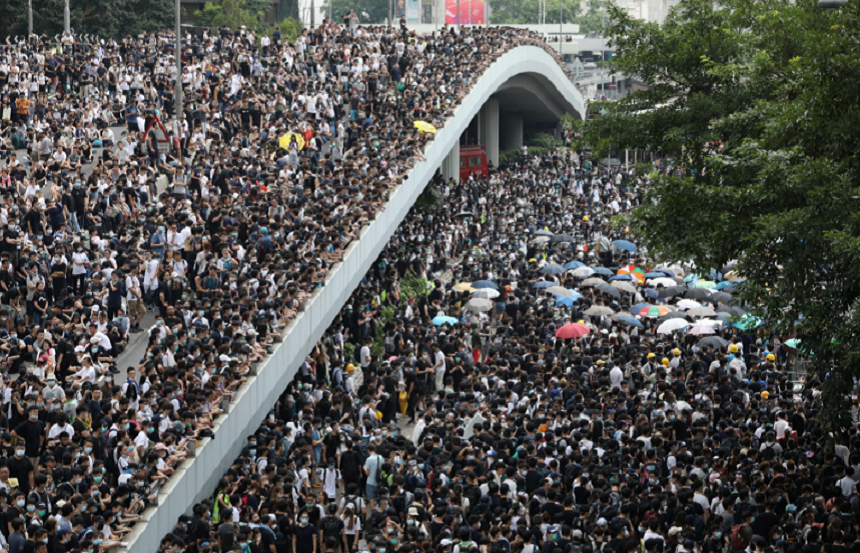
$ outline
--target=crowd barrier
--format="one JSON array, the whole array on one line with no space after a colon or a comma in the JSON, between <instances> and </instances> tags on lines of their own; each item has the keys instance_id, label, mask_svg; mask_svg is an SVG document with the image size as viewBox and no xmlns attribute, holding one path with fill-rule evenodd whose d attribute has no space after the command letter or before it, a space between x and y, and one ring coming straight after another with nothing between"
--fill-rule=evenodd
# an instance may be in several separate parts
<instances>
[{"instance_id":1,"label":"crowd barrier","mask_svg":"<svg viewBox=\"0 0 860 553\"><path fill-rule=\"evenodd\" d=\"M348 247L342 262L330 271L323 287L318 289L306 306L284 331L283 341L238 391L227 412L218 417L213 439L205 438L192 445L194 455L186 460L159 491L157 504L147 508L124 542L129 553L154 553L158 549L160 541L176 524L179 516L190 512L193 505L211 495L220 479L240 452L247 436L253 433L274 405L302 363L371 266L435 172L471 121L491 95L510 78L522 73L540 74L556 85L571 105L578 108L582 107L582 97L552 57L537 46L519 46L502 55L488 68L424 151L426 161L418 162L404 178L403 183L391 192L388 205L360 232L359 239Z\"/></svg>"}]
</instances>

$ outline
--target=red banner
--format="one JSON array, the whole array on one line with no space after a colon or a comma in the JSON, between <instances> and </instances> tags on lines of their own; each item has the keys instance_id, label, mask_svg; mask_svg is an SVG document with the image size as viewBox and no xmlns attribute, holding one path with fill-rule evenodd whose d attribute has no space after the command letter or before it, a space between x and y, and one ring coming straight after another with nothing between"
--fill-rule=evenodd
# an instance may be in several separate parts
<instances>
[{"instance_id":1,"label":"red banner","mask_svg":"<svg viewBox=\"0 0 860 553\"><path fill-rule=\"evenodd\" d=\"M459 14L458 11L458 0L446 0L446 23L450 25L455 24L485 24L485 11L484 0L459 0Z\"/></svg>"}]
</instances>

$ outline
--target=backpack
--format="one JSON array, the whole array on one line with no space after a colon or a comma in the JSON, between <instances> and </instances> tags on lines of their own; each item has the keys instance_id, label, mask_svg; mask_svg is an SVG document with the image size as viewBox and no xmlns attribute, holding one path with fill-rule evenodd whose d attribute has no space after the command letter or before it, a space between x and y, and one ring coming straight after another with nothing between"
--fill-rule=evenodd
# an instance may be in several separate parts
<instances>
[{"instance_id":1,"label":"backpack","mask_svg":"<svg viewBox=\"0 0 860 553\"><path fill-rule=\"evenodd\" d=\"M337 517L331 516L325 516L321 522L321 526L325 537L331 536L338 537L341 529L341 521Z\"/></svg>"},{"instance_id":2,"label":"backpack","mask_svg":"<svg viewBox=\"0 0 860 553\"><path fill-rule=\"evenodd\" d=\"M741 551L746 550L747 544L743 536L743 524L738 524L731 528L730 542L733 551Z\"/></svg>"},{"instance_id":3,"label":"backpack","mask_svg":"<svg viewBox=\"0 0 860 553\"><path fill-rule=\"evenodd\" d=\"M275 533L275 544L276 553L290 553L292 546L291 542L286 537L280 530Z\"/></svg>"},{"instance_id":4,"label":"backpack","mask_svg":"<svg viewBox=\"0 0 860 553\"><path fill-rule=\"evenodd\" d=\"M765 446L765 448L761 453L762 460L766 461L770 461L776 459L777 455L774 446L775 445Z\"/></svg>"}]
</instances>

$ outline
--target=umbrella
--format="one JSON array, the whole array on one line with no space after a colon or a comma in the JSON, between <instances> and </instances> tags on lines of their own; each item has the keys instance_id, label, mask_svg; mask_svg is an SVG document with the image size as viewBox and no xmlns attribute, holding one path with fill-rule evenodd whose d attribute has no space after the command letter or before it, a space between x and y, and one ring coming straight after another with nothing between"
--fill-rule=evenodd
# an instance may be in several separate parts
<instances>
[{"instance_id":1,"label":"umbrella","mask_svg":"<svg viewBox=\"0 0 860 553\"><path fill-rule=\"evenodd\" d=\"M675 331L688 327L690 323L682 319L671 319L661 324L657 329L657 333L662 334L668 334Z\"/></svg>"},{"instance_id":2,"label":"umbrella","mask_svg":"<svg viewBox=\"0 0 860 553\"><path fill-rule=\"evenodd\" d=\"M572 323L561 326L556 332L556 337L561 338L576 338L584 336L590 333L590 329L586 325L577 323Z\"/></svg>"},{"instance_id":3,"label":"umbrella","mask_svg":"<svg viewBox=\"0 0 860 553\"><path fill-rule=\"evenodd\" d=\"M637 288L628 282L617 281L610 284L610 285L622 291L632 293L630 294L634 294L637 292Z\"/></svg>"},{"instance_id":4,"label":"umbrella","mask_svg":"<svg viewBox=\"0 0 860 553\"><path fill-rule=\"evenodd\" d=\"M587 266L581 262L577 261L572 261L564 265L564 268L568 270L578 269Z\"/></svg>"},{"instance_id":5,"label":"umbrella","mask_svg":"<svg viewBox=\"0 0 860 553\"><path fill-rule=\"evenodd\" d=\"M662 272L649 272L644 275L645 279L650 279L663 278L667 276L666 273Z\"/></svg>"},{"instance_id":6,"label":"umbrella","mask_svg":"<svg viewBox=\"0 0 860 553\"><path fill-rule=\"evenodd\" d=\"M657 299L659 296L659 291L655 289L649 288L645 288L640 291L647 296L653 299Z\"/></svg>"},{"instance_id":7,"label":"umbrella","mask_svg":"<svg viewBox=\"0 0 860 553\"><path fill-rule=\"evenodd\" d=\"M661 322L674 318L687 320L688 322L692 322L692 317L688 316L685 312L681 311L671 311L657 320Z\"/></svg>"},{"instance_id":8,"label":"umbrella","mask_svg":"<svg viewBox=\"0 0 860 553\"><path fill-rule=\"evenodd\" d=\"M641 310L652 306L654 304L652 304L644 302L643 303L639 303L631 307L630 310L631 313L639 313Z\"/></svg>"},{"instance_id":9,"label":"umbrella","mask_svg":"<svg viewBox=\"0 0 860 553\"><path fill-rule=\"evenodd\" d=\"M595 289L608 295L615 297L620 297L621 293L618 289L608 284L604 283L603 284L595 286Z\"/></svg>"},{"instance_id":10,"label":"umbrella","mask_svg":"<svg viewBox=\"0 0 860 553\"><path fill-rule=\"evenodd\" d=\"M797 349L797 348L801 343L801 339L795 338L794 339L790 339L786 341L783 345L788 348L793 349Z\"/></svg>"},{"instance_id":11,"label":"umbrella","mask_svg":"<svg viewBox=\"0 0 860 553\"><path fill-rule=\"evenodd\" d=\"M678 308L684 310L696 308L701 306L701 304L695 301L688 299L681 299L676 304Z\"/></svg>"},{"instance_id":12,"label":"umbrella","mask_svg":"<svg viewBox=\"0 0 860 553\"><path fill-rule=\"evenodd\" d=\"M726 280L721 282L716 285L715 289L717 290L730 289L734 288L735 284L735 282Z\"/></svg>"},{"instance_id":13,"label":"umbrella","mask_svg":"<svg viewBox=\"0 0 860 553\"><path fill-rule=\"evenodd\" d=\"M624 240L617 240L613 242L612 241L612 245L618 248L632 253L638 251L638 248L631 242Z\"/></svg>"},{"instance_id":14,"label":"umbrella","mask_svg":"<svg viewBox=\"0 0 860 553\"><path fill-rule=\"evenodd\" d=\"M662 275L661 277L649 279L647 282L648 285L655 286L672 287L677 285L677 282L671 278L666 277Z\"/></svg>"},{"instance_id":15,"label":"umbrella","mask_svg":"<svg viewBox=\"0 0 860 553\"><path fill-rule=\"evenodd\" d=\"M560 234L552 236L551 241L551 242L556 243L569 242L573 242L574 238L572 236L565 234Z\"/></svg>"},{"instance_id":16,"label":"umbrella","mask_svg":"<svg viewBox=\"0 0 860 553\"><path fill-rule=\"evenodd\" d=\"M618 321L622 318L634 318L633 314L629 312L625 311L621 311L610 316L610 320Z\"/></svg>"},{"instance_id":17,"label":"umbrella","mask_svg":"<svg viewBox=\"0 0 860 553\"><path fill-rule=\"evenodd\" d=\"M547 289L557 285L553 282L549 281L537 281L532 287L536 289Z\"/></svg>"},{"instance_id":18,"label":"umbrella","mask_svg":"<svg viewBox=\"0 0 860 553\"><path fill-rule=\"evenodd\" d=\"M725 322L734 316L727 312L718 312L715 318L717 320L724 323ZM703 321L699 321L700 323Z\"/></svg>"},{"instance_id":19,"label":"umbrella","mask_svg":"<svg viewBox=\"0 0 860 553\"><path fill-rule=\"evenodd\" d=\"M683 269L679 266L675 265L662 264L657 266L657 269L662 269L666 271L676 277L683 277L685 273Z\"/></svg>"},{"instance_id":20,"label":"umbrella","mask_svg":"<svg viewBox=\"0 0 860 553\"><path fill-rule=\"evenodd\" d=\"M288 149L289 144L291 143L294 137L299 150L303 149L305 145L305 141L304 136L298 133L289 132L279 138L279 145L281 148Z\"/></svg>"},{"instance_id":21,"label":"umbrella","mask_svg":"<svg viewBox=\"0 0 860 553\"><path fill-rule=\"evenodd\" d=\"M665 298L677 296L682 294L687 291L687 288L682 286L670 286L660 290L658 298Z\"/></svg>"},{"instance_id":22,"label":"umbrella","mask_svg":"<svg viewBox=\"0 0 860 553\"><path fill-rule=\"evenodd\" d=\"M707 289L713 289L716 287L716 283L712 281L702 280L703 281L698 281L694 284L694 288Z\"/></svg>"},{"instance_id":23,"label":"umbrella","mask_svg":"<svg viewBox=\"0 0 860 553\"><path fill-rule=\"evenodd\" d=\"M556 296L571 297L575 294L571 291L561 286L553 286L544 290L547 292L556 295Z\"/></svg>"},{"instance_id":24,"label":"umbrella","mask_svg":"<svg viewBox=\"0 0 860 553\"><path fill-rule=\"evenodd\" d=\"M704 338L697 343L697 347L702 348L709 346L719 349L723 348L728 345L728 341L723 338L715 335Z\"/></svg>"},{"instance_id":25,"label":"umbrella","mask_svg":"<svg viewBox=\"0 0 860 553\"><path fill-rule=\"evenodd\" d=\"M733 317L737 317L738 318L742 317L747 313L741 307L732 305L722 305L716 310L721 313L725 313Z\"/></svg>"},{"instance_id":26,"label":"umbrella","mask_svg":"<svg viewBox=\"0 0 860 553\"><path fill-rule=\"evenodd\" d=\"M459 320L453 317L441 315L436 317L432 321L434 325L439 326L446 324L453 325L459 322Z\"/></svg>"},{"instance_id":27,"label":"umbrella","mask_svg":"<svg viewBox=\"0 0 860 553\"><path fill-rule=\"evenodd\" d=\"M423 132L434 134L437 132L437 129L431 124L424 121L414 121L414 127L420 131Z\"/></svg>"},{"instance_id":28,"label":"umbrella","mask_svg":"<svg viewBox=\"0 0 860 553\"><path fill-rule=\"evenodd\" d=\"M472 288L476 289L487 288L491 288L498 291L498 285L493 282L485 280L480 280L472 283Z\"/></svg>"},{"instance_id":29,"label":"umbrella","mask_svg":"<svg viewBox=\"0 0 860 553\"><path fill-rule=\"evenodd\" d=\"M472 298L493 299L500 296L500 292L491 288L482 288L472 292Z\"/></svg>"},{"instance_id":30,"label":"umbrella","mask_svg":"<svg viewBox=\"0 0 860 553\"><path fill-rule=\"evenodd\" d=\"M491 300L482 298L474 298L470 300L463 306L464 308L474 312L484 312L489 311L493 308L494 304Z\"/></svg>"},{"instance_id":31,"label":"umbrella","mask_svg":"<svg viewBox=\"0 0 860 553\"><path fill-rule=\"evenodd\" d=\"M726 303L733 299L731 295L725 292L713 292L709 299L713 303Z\"/></svg>"},{"instance_id":32,"label":"umbrella","mask_svg":"<svg viewBox=\"0 0 860 553\"><path fill-rule=\"evenodd\" d=\"M663 316L670 312L670 310L664 306L651 306L642 310L637 314L643 317L655 318Z\"/></svg>"},{"instance_id":33,"label":"umbrella","mask_svg":"<svg viewBox=\"0 0 860 553\"><path fill-rule=\"evenodd\" d=\"M744 330L748 330L756 327L762 324L762 320L758 317L753 316L749 314L746 314L741 317L741 319L734 324L735 327Z\"/></svg>"},{"instance_id":34,"label":"umbrella","mask_svg":"<svg viewBox=\"0 0 860 553\"><path fill-rule=\"evenodd\" d=\"M474 215L474 213L470 212L461 212L454 215L457 217L473 217Z\"/></svg>"},{"instance_id":35,"label":"umbrella","mask_svg":"<svg viewBox=\"0 0 860 553\"><path fill-rule=\"evenodd\" d=\"M566 270L562 266L555 264L548 264L540 270L540 274L561 274Z\"/></svg>"},{"instance_id":36,"label":"umbrella","mask_svg":"<svg viewBox=\"0 0 860 553\"><path fill-rule=\"evenodd\" d=\"M611 315L615 312L612 309L604 306L597 306L595 305L584 311L584 315L595 316L606 316Z\"/></svg>"},{"instance_id":37,"label":"umbrella","mask_svg":"<svg viewBox=\"0 0 860 553\"><path fill-rule=\"evenodd\" d=\"M606 283L601 279L596 277L592 277L585 280L581 283L580 287L584 288L587 287L597 286Z\"/></svg>"},{"instance_id":38,"label":"umbrella","mask_svg":"<svg viewBox=\"0 0 860 553\"><path fill-rule=\"evenodd\" d=\"M573 276L580 278L587 278L596 273L593 268L585 266L577 268L573 272Z\"/></svg>"},{"instance_id":39,"label":"umbrella","mask_svg":"<svg viewBox=\"0 0 860 553\"><path fill-rule=\"evenodd\" d=\"M550 242L550 237L546 236L535 236L530 242L530 244L544 244Z\"/></svg>"},{"instance_id":40,"label":"umbrella","mask_svg":"<svg viewBox=\"0 0 860 553\"><path fill-rule=\"evenodd\" d=\"M612 276L613 274L611 270L601 267L596 267L598 268L593 268L594 273L597 274L607 276Z\"/></svg>"},{"instance_id":41,"label":"umbrella","mask_svg":"<svg viewBox=\"0 0 860 553\"><path fill-rule=\"evenodd\" d=\"M555 234L550 231L541 229L537 231L533 234L536 236L540 236L551 237Z\"/></svg>"},{"instance_id":42,"label":"umbrella","mask_svg":"<svg viewBox=\"0 0 860 553\"><path fill-rule=\"evenodd\" d=\"M688 330L689 335L690 334L696 335L715 334L715 330L710 326L704 326L698 325L700 326L695 326Z\"/></svg>"},{"instance_id":43,"label":"umbrella","mask_svg":"<svg viewBox=\"0 0 860 553\"><path fill-rule=\"evenodd\" d=\"M574 293L574 295L570 297L558 297L556 301L556 305L566 307L572 307L574 303L583 297L580 294Z\"/></svg>"},{"instance_id":44,"label":"umbrella","mask_svg":"<svg viewBox=\"0 0 860 553\"><path fill-rule=\"evenodd\" d=\"M710 298L711 293L707 289L701 288L694 288L686 290L683 294L683 297L687 299L701 300L703 299Z\"/></svg>"},{"instance_id":45,"label":"umbrella","mask_svg":"<svg viewBox=\"0 0 860 553\"><path fill-rule=\"evenodd\" d=\"M701 279L701 275L697 273L690 273L683 277L683 282L688 283Z\"/></svg>"},{"instance_id":46,"label":"umbrella","mask_svg":"<svg viewBox=\"0 0 860 553\"><path fill-rule=\"evenodd\" d=\"M622 275L617 275L609 279L610 282L618 280L631 281L635 280L628 274L620 274Z\"/></svg>"},{"instance_id":47,"label":"umbrella","mask_svg":"<svg viewBox=\"0 0 860 553\"><path fill-rule=\"evenodd\" d=\"M712 309L707 307L699 306L698 307L691 309L687 312L688 315L694 317L704 317L713 316L717 313Z\"/></svg>"},{"instance_id":48,"label":"umbrella","mask_svg":"<svg viewBox=\"0 0 860 553\"><path fill-rule=\"evenodd\" d=\"M465 292L471 292L475 290L472 286L472 284L467 282L462 282L455 285L454 285L453 289L458 291Z\"/></svg>"},{"instance_id":49,"label":"umbrella","mask_svg":"<svg viewBox=\"0 0 860 553\"><path fill-rule=\"evenodd\" d=\"M640 328L644 328L644 326L641 322L634 318L630 317L620 317L618 321L626 324Z\"/></svg>"},{"instance_id":50,"label":"umbrella","mask_svg":"<svg viewBox=\"0 0 860 553\"><path fill-rule=\"evenodd\" d=\"M644 281L644 271L634 265L628 265L628 266L620 268L617 272L618 275L629 275L633 278L637 280Z\"/></svg>"},{"instance_id":51,"label":"umbrella","mask_svg":"<svg viewBox=\"0 0 860 553\"><path fill-rule=\"evenodd\" d=\"M719 320L711 319L700 319L695 322L695 326L709 326L714 328L723 326L723 322Z\"/></svg>"}]
</instances>

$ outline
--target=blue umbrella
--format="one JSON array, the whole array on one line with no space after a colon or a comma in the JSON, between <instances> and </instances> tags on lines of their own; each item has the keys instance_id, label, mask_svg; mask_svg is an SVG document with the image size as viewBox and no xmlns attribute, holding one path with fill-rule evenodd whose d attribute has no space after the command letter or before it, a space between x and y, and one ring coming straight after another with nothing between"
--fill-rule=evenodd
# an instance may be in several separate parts
<instances>
[{"instance_id":1,"label":"blue umbrella","mask_svg":"<svg viewBox=\"0 0 860 553\"><path fill-rule=\"evenodd\" d=\"M432 321L434 325L439 326L446 324L454 325L460 321L457 318L446 316L441 315L436 317Z\"/></svg>"},{"instance_id":2,"label":"blue umbrella","mask_svg":"<svg viewBox=\"0 0 860 553\"><path fill-rule=\"evenodd\" d=\"M623 281L631 281L634 279L628 274L624 274L622 275L618 275L613 277L608 280L610 281L614 281L618 280Z\"/></svg>"},{"instance_id":3,"label":"blue umbrella","mask_svg":"<svg viewBox=\"0 0 860 553\"><path fill-rule=\"evenodd\" d=\"M728 288L734 288L734 282L730 281L723 281L721 282L720 282L716 285L715 290L722 290Z\"/></svg>"},{"instance_id":4,"label":"blue umbrella","mask_svg":"<svg viewBox=\"0 0 860 553\"><path fill-rule=\"evenodd\" d=\"M698 280L702 279L700 274L689 273L683 278L683 282L688 283L692 281Z\"/></svg>"},{"instance_id":5,"label":"blue umbrella","mask_svg":"<svg viewBox=\"0 0 860 553\"><path fill-rule=\"evenodd\" d=\"M632 317L622 317L618 319L619 322L623 322L632 326L634 326L640 328L644 328L644 326L641 322L636 319Z\"/></svg>"},{"instance_id":6,"label":"blue umbrella","mask_svg":"<svg viewBox=\"0 0 860 553\"><path fill-rule=\"evenodd\" d=\"M614 275L614 274L611 270L601 267L592 267L592 271L593 270L595 274L610 276Z\"/></svg>"},{"instance_id":7,"label":"blue umbrella","mask_svg":"<svg viewBox=\"0 0 860 553\"><path fill-rule=\"evenodd\" d=\"M582 298L582 296L578 294L573 295L575 296L569 297L561 297L557 298L556 303L557 306L572 307L574 303L578 300Z\"/></svg>"},{"instance_id":8,"label":"blue umbrella","mask_svg":"<svg viewBox=\"0 0 860 553\"><path fill-rule=\"evenodd\" d=\"M575 269L586 266L584 263L577 261L572 261L564 265L564 269L569 270Z\"/></svg>"},{"instance_id":9,"label":"blue umbrella","mask_svg":"<svg viewBox=\"0 0 860 553\"><path fill-rule=\"evenodd\" d=\"M652 305L654 304L646 303L639 303L630 308L630 312L634 313L638 313L643 309L654 306Z\"/></svg>"},{"instance_id":10,"label":"blue umbrella","mask_svg":"<svg viewBox=\"0 0 860 553\"><path fill-rule=\"evenodd\" d=\"M479 280L471 284L472 288L478 289L485 288L491 288L498 291L498 285L493 282L485 280Z\"/></svg>"},{"instance_id":11,"label":"blue umbrella","mask_svg":"<svg viewBox=\"0 0 860 553\"><path fill-rule=\"evenodd\" d=\"M631 242L624 240L617 240L611 243L620 249L630 252L637 252L638 248Z\"/></svg>"},{"instance_id":12,"label":"blue umbrella","mask_svg":"<svg viewBox=\"0 0 860 553\"><path fill-rule=\"evenodd\" d=\"M547 281L539 281L532 285L534 286L531 287L538 289L545 289L557 285L553 282ZM474 288L474 283L473 286Z\"/></svg>"},{"instance_id":13,"label":"blue umbrella","mask_svg":"<svg viewBox=\"0 0 860 553\"><path fill-rule=\"evenodd\" d=\"M646 288L641 290L642 293L653 299L657 299L659 296L659 291L651 288Z\"/></svg>"},{"instance_id":14,"label":"blue umbrella","mask_svg":"<svg viewBox=\"0 0 860 553\"><path fill-rule=\"evenodd\" d=\"M563 273L565 269L561 266L556 264L548 264L540 270L540 274L559 274ZM474 288L474 283L473 286Z\"/></svg>"},{"instance_id":15,"label":"blue umbrella","mask_svg":"<svg viewBox=\"0 0 860 553\"><path fill-rule=\"evenodd\" d=\"M666 273L662 272L649 272L644 275L644 278L648 279L655 278L662 278L666 277Z\"/></svg>"}]
</instances>

